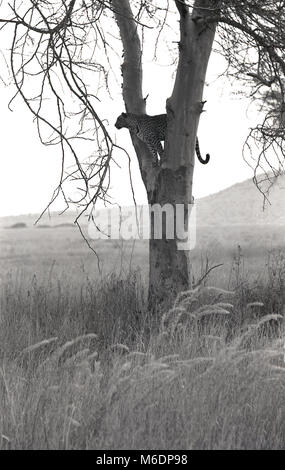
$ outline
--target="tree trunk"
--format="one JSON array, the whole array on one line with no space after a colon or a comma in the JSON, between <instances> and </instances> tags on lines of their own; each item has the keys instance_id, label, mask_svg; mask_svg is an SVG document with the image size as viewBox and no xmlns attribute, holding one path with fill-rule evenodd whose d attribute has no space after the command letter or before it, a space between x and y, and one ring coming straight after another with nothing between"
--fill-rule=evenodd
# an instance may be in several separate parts
<instances>
[{"instance_id":1,"label":"tree trunk","mask_svg":"<svg viewBox=\"0 0 285 470\"><path fill-rule=\"evenodd\" d=\"M192 201L192 187L196 138L200 115L203 109L202 97L208 61L212 48L216 26L212 18L217 14L216 0L196 0L191 14L184 0L174 0L180 16L180 27L179 60L173 92L166 104L168 126L163 161L158 167L153 167L150 154L144 143L135 136L131 135L138 159L142 176L148 194L148 202L151 206L158 203L161 207L168 203L172 207L175 215L177 203L184 206L185 220L184 230L188 227L188 206ZM176 233L174 237L169 238L164 220L162 234L162 239L151 238L149 245L149 256L150 274L149 278L150 294L150 299L156 298L159 302L174 296L181 291L189 288L189 276L188 251L179 249L180 243ZM142 83L141 50L136 24L131 11L129 0L113 0L116 18L120 31L124 52L124 62L122 67L123 79L123 95L127 111L135 113L145 113L142 98ZM150 225L152 232L156 229L152 220Z\"/></svg>"},{"instance_id":2,"label":"tree trunk","mask_svg":"<svg viewBox=\"0 0 285 470\"><path fill-rule=\"evenodd\" d=\"M168 203L172 205L183 204L185 208L185 231L188 227L188 208L192 201L192 188L195 154L195 148L197 131L200 115L203 109L202 97L208 62L211 51L215 33L215 25L206 21L214 14L206 8L212 5L206 0L199 0L195 2L195 7L191 16L187 6L179 0L176 5L180 15L180 27L179 60L175 83L172 95L167 101L168 130L162 167L156 179L156 186L149 199L150 204L158 203L163 205ZM179 241L176 236L173 241L166 238L159 240L150 239L150 296L157 295L163 299L177 295L181 290L187 290L190 286L189 250L179 249Z\"/></svg>"},{"instance_id":3,"label":"tree trunk","mask_svg":"<svg viewBox=\"0 0 285 470\"><path fill-rule=\"evenodd\" d=\"M187 180L188 173L186 168L180 168L176 170L165 169L161 168L157 178L155 191L150 194L148 200L150 207L157 205L162 208L167 207L172 207L174 212L169 211L167 216L174 214L167 222L166 217L162 218L162 237L155 240L155 223L161 223L152 215L150 219L151 235L149 243L149 299L151 304L156 303L167 305L169 300L173 299L181 291L189 289L189 279L188 250L180 249L181 242L178 238L179 234L176 229L178 216L177 209L178 205L182 205L183 209L183 228L187 235L188 217L188 205L191 201L187 193ZM170 228L170 238L167 232L167 227Z\"/></svg>"}]
</instances>

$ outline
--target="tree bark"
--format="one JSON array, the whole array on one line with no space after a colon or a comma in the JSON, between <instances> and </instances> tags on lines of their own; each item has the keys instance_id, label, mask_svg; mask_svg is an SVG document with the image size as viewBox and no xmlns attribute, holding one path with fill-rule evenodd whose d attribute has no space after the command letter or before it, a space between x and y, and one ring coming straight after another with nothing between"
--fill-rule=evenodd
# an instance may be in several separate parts
<instances>
[{"instance_id":1,"label":"tree bark","mask_svg":"<svg viewBox=\"0 0 285 470\"><path fill-rule=\"evenodd\" d=\"M162 220L162 239L155 239L153 236L155 229L154 225L155 221L153 216L150 221L151 235L149 246L149 300L150 304L162 304L166 306L173 301L178 292L189 289L189 278L188 251L179 250L179 242L176 231L176 212L177 204L182 204L185 208L184 212L185 226L188 222L188 194L185 189L188 185L186 180L188 172L186 172L184 166L173 170L168 168L161 169L157 178L155 192L150 196L148 201L150 206L157 204L162 208L167 205L173 207L174 238L167 238L167 219Z\"/></svg>"},{"instance_id":2,"label":"tree bark","mask_svg":"<svg viewBox=\"0 0 285 470\"><path fill-rule=\"evenodd\" d=\"M192 188L196 137L200 115L203 109L202 97L208 62L215 34L216 25L212 18L218 13L213 8L216 2L212 0L196 0L191 14L184 0L174 0L180 16L180 28L179 59L175 82L172 95L167 101L166 106L168 121L168 129L165 145L164 157L161 165L156 168L152 166L151 158L144 143L132 136L148 198L148 203L161 205L170 204L175 210L176 204L183 204L185 209L185 230L188 225L188 206L192 201ZM174 239L167 239L166 228L164 223L162 240L151 238L149 246L149 257L150 271L149 284L150 299L156 298L159 302L175 295L182 290L189 289L189 278L188 251L179 250L179 240L175 233ZM127 111L135 113L145 113L145 104L142 98L142 78L141 47L137 31L137 26L133 18L129 0L113 0L116 18L119 28L124 50L124 62L122 67L123 77L123 96ZM152 219L151 224L152 233L154 228Z\"/></svg>"},{"instance_id":3,"label":"tree bark","mask_svg":"<svg viewBox=\"0 0 285 470\"><path fill-rule=\"evenodd\" d=\"M150 198L149 202L169 203L174 205L185 204L185 231L188 225L188 217L187 207L193 201L192 189L195 155L195 144L200 115L203 109L202 99L207 67L215 34L216 24L208 20L218 12L208 9L213 3L206 0L197 0L194 5L193 13L189 14L189 9L182 0L175 1L180 17L179 61L172 95L167 101L168 131L165 146L164 161L157 179L155 198ZM189 251L178 249L179 239L170 240L150 240L150 289L154 292L158 292L158 286L162 287L161 296L165 298L169 293L171 297L181 291L189 288L191 279L189 257Z\"/></svg>"},{"instance_id":4,"label":"tree bark","mask_svg":"<svg viewBox=\"0 0 285 470\"><path fill-rule=\"evenodd\" d=\"M142 89L142 79L143 75L142 66L142 50L137 28L137 24L134 19L129 0L112 0L115 18L118 25L123 46L123 54L122 75L123 79L122 88L124 102L127 112L138 114L146 114L146 103L143 98ZM154 192L157 174L157 169L153 168L152 157L146 145L133 134L130 134L135 149L139 164L141 175L145 186L148 193Z\"/></svg>"}]
</instances>

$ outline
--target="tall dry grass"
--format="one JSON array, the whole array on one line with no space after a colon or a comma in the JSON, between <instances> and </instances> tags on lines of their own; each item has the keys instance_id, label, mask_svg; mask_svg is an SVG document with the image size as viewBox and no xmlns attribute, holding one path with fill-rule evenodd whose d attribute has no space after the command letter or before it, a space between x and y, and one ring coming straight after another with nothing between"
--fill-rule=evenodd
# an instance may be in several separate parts
<instances>
[{"instance_id":1,"label":"tall dry grass","mask_svg":"<svg viewBox=\"0 0 285 470\"><path fill-rule=\"evenodd\" d=\"M242 324L238 308L241 304L240 293L205 286L180 294L169 312L157 312L154 319L147 312L144 289L137 273L124 280L112 277L97 285L88 280L79 290L52 279L41 285L37 280L9 279L1 286L0 349L0 449L248 449L282 449L285 443L285 399L284 334L282 316L274 313L259 315L263 305L254 295L247 307L246 321ZM258 315L248 313L259 311Z\"/></svg>"}]
</instances>

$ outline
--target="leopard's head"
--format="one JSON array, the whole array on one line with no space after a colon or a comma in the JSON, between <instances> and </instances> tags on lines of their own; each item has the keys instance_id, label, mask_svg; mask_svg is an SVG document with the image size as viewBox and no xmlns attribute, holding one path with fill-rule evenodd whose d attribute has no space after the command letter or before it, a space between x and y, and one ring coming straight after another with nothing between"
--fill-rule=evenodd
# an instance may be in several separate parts
<instances>
[{"instance_id":1,"label":"leopard's head","mask_svg":"<svg viewBox=\"0 0 285 470\"><path fill-rule=\"evenodd\" d=\"M115 125L116 128L119 129L124 128L122 127L127 127L127 120L126 122L127 117L127 113L125 113L123 112L117 119Z\"/></svg>"}]
</instances>

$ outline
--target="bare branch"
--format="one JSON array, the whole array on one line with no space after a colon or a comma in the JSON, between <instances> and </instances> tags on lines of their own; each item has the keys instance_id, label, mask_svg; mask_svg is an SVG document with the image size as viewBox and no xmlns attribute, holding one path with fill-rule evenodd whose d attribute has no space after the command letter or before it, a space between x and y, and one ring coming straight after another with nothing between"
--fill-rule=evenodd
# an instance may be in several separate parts
<instances>
[{"instance_id":1,"label":"bare branch","mask_svg":"<svg viewBox=\"0 0 285 470\"><path fill-rule=\"evenodd\" d=\"M209 268L207 268L206 272L204 274L192 287L194 289L200 286L204 280L208 277L212 270L216 269L222 266L223 266L223 262L222 264L215 265Z\"/></svg>"}]
</instances>

